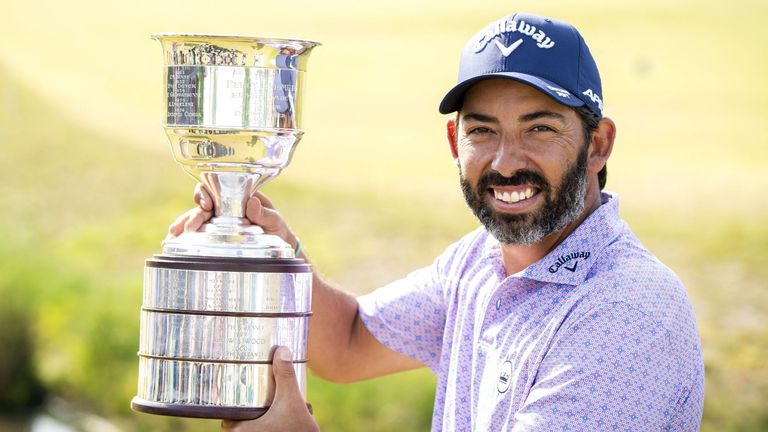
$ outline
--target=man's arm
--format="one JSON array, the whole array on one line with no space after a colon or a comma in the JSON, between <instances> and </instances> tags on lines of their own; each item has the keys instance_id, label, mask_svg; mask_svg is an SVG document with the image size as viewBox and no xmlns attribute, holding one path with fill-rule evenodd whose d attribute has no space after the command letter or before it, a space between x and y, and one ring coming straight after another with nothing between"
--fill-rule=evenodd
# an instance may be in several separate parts
<instances>
[{"instance_id":1,"label":"man's arm","mask_svg":"<svg viewBox=\"0 0 768 432\"><path fill-rule=\"evenodd\" d=\"M377 340L368 330L359 315L357 300L351 295L330 285L313 269L312 315L310 322L308 347L310 369L320 378L339 383L347 383L425 366L416 360L388 348ZM267 197L259 192L247 202L246 217L253 223L261 227L267 233L279 236L295 249L299 240ZM186 231L195 231L212 216L212 199L199 184L195 192L195 201L199 206L181 215L169 228L169 236L177 236ZM303 249L299 256L309 262L308 256Z\"/></svg>"},{"instance_id":2,"label":"man's arm","mask_svg":"<svg viewBox=\"0 0 768 432\"><path fill-rule=\"evenodd\" d=\"M347 383L376 377L396 372L423 367L422 363L387 347L377 340L369 331L363 322L358 311L358 302L353 296L331 286L314 272L313 281L313 296L312 303L313 315L310 320L309 339L309 366L316 375L324 379L339 383Z\"/></svg>"}]
</instances>

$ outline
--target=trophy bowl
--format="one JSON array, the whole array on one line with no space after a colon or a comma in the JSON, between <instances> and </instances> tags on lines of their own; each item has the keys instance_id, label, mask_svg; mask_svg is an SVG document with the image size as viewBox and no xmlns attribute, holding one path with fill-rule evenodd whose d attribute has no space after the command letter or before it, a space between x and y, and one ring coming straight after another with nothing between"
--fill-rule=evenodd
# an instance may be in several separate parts
<instances>
[{"instance_id":1,"label":"trophy bowl","mask_svg":"<svg viewBox=\"0 0 768 432\"><path fill-rule=\"evenodd\" d=\"M140 330L138 392L130 404L135 411L163 415L241 420L256 418L266 412L274 395L271 362L276 346L289 346L301 390L306 399L306 373L308 322L311 312L311 267L296 255L292 247L277 236L267 234L245 218L245 203L260 186L286 168L301 137L301 109L308 55L318 43L304 40L255 37L176 34L153 35L162 45L164 60L165 129L176 161L207 189L213 200L214 217L196 232L187 232L164 243L162 253L146 260Z\"/></svg>"}]
</instances>

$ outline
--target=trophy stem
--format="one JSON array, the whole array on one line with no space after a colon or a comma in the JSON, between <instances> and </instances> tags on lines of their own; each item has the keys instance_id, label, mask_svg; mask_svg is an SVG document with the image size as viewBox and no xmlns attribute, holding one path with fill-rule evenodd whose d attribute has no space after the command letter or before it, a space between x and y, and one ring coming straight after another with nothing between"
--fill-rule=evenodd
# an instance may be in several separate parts
<instances>
[{"instance_id":1,"label":"trophy stem","mask_svg":"<svg viewBox=\"0 0 768 432\"><path fill-rule=\"evenodd\" d=\"M240 227L251 224L245 217L246 204L248 200L258 188L275 175L277 170L263 170L263 172L257 173L223 172L215 172L211 171L201 173L199 179L209 192L213 201L214 217L210 222L220 228L233 227Z\"/></svg>"}]
</instances>

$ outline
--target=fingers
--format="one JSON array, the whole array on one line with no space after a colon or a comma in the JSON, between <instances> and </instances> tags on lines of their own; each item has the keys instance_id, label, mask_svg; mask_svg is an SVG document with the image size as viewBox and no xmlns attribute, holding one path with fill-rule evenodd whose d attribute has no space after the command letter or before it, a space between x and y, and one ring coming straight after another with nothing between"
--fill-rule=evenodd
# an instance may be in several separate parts
<instances>
[{"instance_id":1,"label":"fingers","mask_svg":"<svg viewBox=\"0 0 768 432\"><path fill-rule=\"evenodd\" d=\"M190 215L186 221L184 225L184 232L192 232L196 231L207 221L212 217L212 211L206 211L200 208L196 208L189 211Z\"/></svg>"},{"instance_id":2,"label":"fingers","mask_svg":"<svg viewBox=\"0 0 768 432\"><path fill-rule=\"evenodd\" d=\"M194 196L194 200L198 207L190 210L179 216L169 227L167 236L165 241L178 236L185 232L190 232L197 231L206 221L212 217L213 213L213 201L210 195L205 188L205 187L198 183L195 188Z\"/></svg>"},{"instance_id":3,"label":"fingers","mask_svg":"<svg viewBox=\"0 0 768 432\"><path fill-rule=\"evenodd\" d=\"M285 224L280 215L275 209L273 204L267 196L260 192L256 192L246 203L246 217L253 223L262 227L266 232L274 234L281 234L286 233ZM196 231L205 221L211 217L213 209L213 201L210 194L202 184L198 183L195 188L194 196L194 200L201 211L188 214L184 220L178 219L172 226L173 230L169 230L169 234L178 235L185 231Z\"/></svg>"},{"instance_id":4,"label":"fingers","mask_svg":"<svg viewBox=\"0 0 768 432\"><path fill-rule=\"evenodd\" d=\"M297 244L297 240L291 232L279 212L275 209L273 204L264 194L257 192L246 202L246 218L252 223L263 228L266 233L277 235L295 248ZM197 184L195 188L194 199L198 206L179 216L170 226L165 241L180 235L184 232L192 232L196 231L213 216L214 205L212 197L203 185Z\"/></svg>"},{"instance_id":5,"label":"fingers","mask_svg":"<svg viewBox=\"0 0 768 432\"><path fill-rule=\"evenodd\" d=\"M175 219L173 223L169 227L168 232L168 236L166 239L170 237L175 237L179 235L184 231L184 227L190 215L189 216L190 211L187 211Z\"/></svg>"},{"instance_id":6,"label":"fingers","mask_svg":"<svg viewBox=\"0 0 768 432\"><path fill-rule=\"evenodd\" d=\"M213 201L210 195L207 190L202 184L198 183L195 188L194 195L194 201L202 210L210 212L213 211Z\"/></svg>"},{"instance_id":7,"label":"fingers","mask_svg":"<svg viewBox=\"0 0 768 432\"><path fill-rule=\"evenodd\" d=\"M184 232L193 232L198 230L206 221L212 217L212 211L205 211L198 207L190 210L181 215L169 226L168 235L165 240L181 235Z\"/></svg>"}]
</instances>

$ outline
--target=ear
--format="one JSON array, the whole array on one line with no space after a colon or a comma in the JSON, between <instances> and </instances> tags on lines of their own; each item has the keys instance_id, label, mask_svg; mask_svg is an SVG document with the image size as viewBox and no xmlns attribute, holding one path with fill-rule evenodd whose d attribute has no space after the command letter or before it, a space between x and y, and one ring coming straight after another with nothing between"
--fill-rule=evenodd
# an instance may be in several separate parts
<instances>
[{"instance_id":1,"label":"ear","mask_svg":"<svg viewBox=\"0 0 768 432\"><path fill-rule=\"evenodd\" d=\"M450 147L453 159L458 165L458 159L457 136L457 126L455 118L452 118L447 121L446 128L446 133L447 137Z\"/></svg>"},{"instance_id":2,"label":"ear","mask_svg":"<svg viewBox=\"0 0 768 432\"><path fill-rule=\"evenodd\" d=\"M590 146L590 150L588 164L588 168L591 174L595 175L604 167L612 152L616 134L616 128L615 123L609 118L605 117L600 120L597 129L593 132Z\"/></svg>"}]
</instances>

